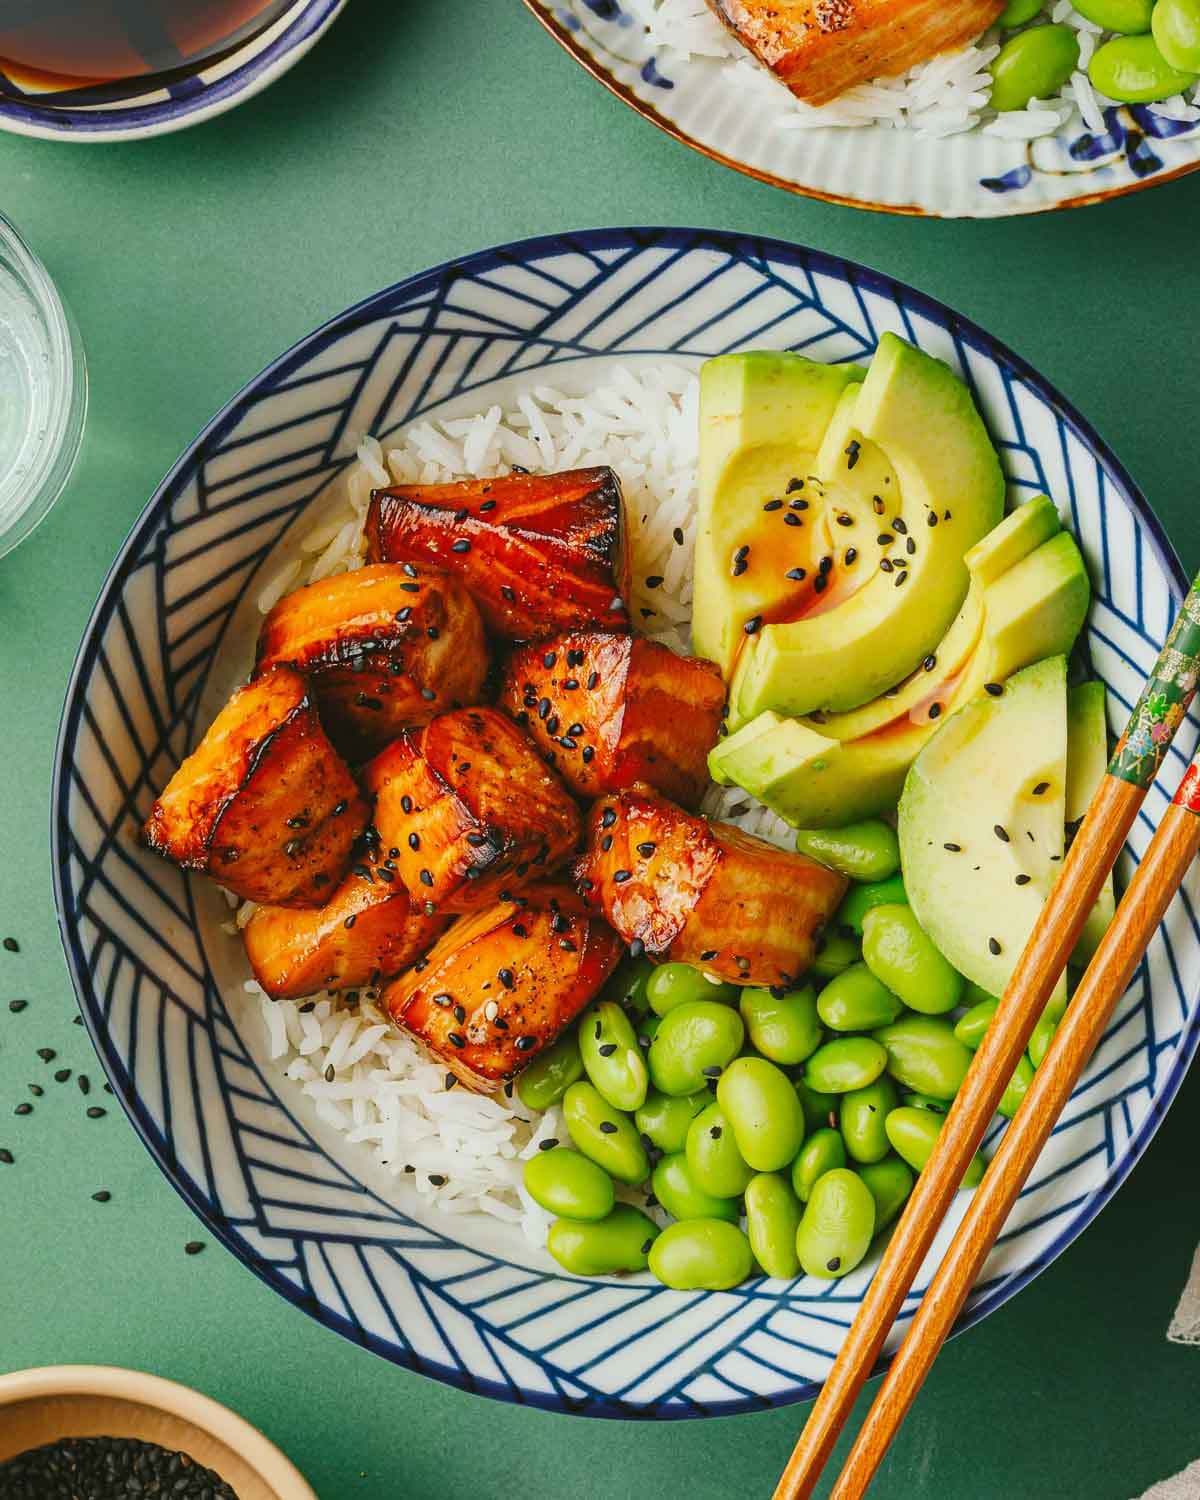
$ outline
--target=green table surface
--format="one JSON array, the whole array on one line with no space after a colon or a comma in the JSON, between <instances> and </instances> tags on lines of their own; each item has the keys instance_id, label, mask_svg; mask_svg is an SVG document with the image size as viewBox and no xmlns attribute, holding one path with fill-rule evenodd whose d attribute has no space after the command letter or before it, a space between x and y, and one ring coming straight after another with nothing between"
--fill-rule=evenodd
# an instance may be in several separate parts
<instances>
[{"instance_id":1,"label":"green table surface","mask_svg":"<svg viewBox=\"0 0 1200 1500\"><path fill-rule=\"evenodd\" d=\"M1196 567L1196 356L1200 179L1186 180L1093 209L993 223L920 222L813 203L739 177L672 142L609 96L555 45L516 0L353 1L327 38L267 93L209 124L155 141L88 147L0 137L0 207L29 235L74 308L88 349L93 397L82 461L66 494L34 537L0 564L0 934L18 938L20 953L0 950L0 1141L17 1159L0 1170L0 1371L56 1362L114 1363L150 1370L195 1386L242 1412L289 1451L324 1500L436 1495L477 1497L768 1496L805 1412L798 1407L702 1423L597 1423L481 1400L392 1367L308 1320L215 1244L189 1257L184 1242L208 1237L157 1170L113 1100L106 1117L90 1121L75 1083L53 1084L56 1067L100 1073L76 1014L52 911L47 809L56 725L75 649L108 565L158 479L218 405L294 339L353 301L444 258L521 236L618 223L705 225L785 237L861 260L938 295L1009 342L1080 406L1149 494L1188 567ZM946 1349L873 1492L883 1500L1127 1499L1200 1454L1200 1352L1167 1344L1164 1332L1200 1233L1195 1144L1200 1128L1200 1080L1191 1079L1129 1182L1082 1238L1016 1299ZM13 1117L31 1081L47 1085L30 1116Z\"/></svg>"}]
</instances>

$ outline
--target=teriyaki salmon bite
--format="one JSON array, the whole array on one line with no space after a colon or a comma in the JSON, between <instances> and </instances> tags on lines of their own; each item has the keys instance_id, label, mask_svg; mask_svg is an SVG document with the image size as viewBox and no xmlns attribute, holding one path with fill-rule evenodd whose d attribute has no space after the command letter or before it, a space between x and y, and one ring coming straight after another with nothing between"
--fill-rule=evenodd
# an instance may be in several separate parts
<instances>
[{"instance_id":1,"label":"teriyaki salmon bite","mask_svg":"<svg viewBox=\"0 0 1200 1500\"><path fill-rule=\"evenodd\" d=\"M586 1276L647 1270L670 1287L732 1287L758 1266L779 1277L849 1275L902 1206L1060 864L1070 829L1107 762L1103 690L1070 661L1091 594L1081 552L1047 495L1006 510L1005 474L971 392L947 365L888 333L866 365L828 365L778 349L717 356L699 370L625 372L591 402L545 394L414 439L387 456L367 442L347 483L357 521L321 520L335 538L288 593L263 589L256 677L237 690L154 806L144 837L170 859L214 876L232 894L272 1050L321 1116L447 1212L473 1207L515 1222L566 1269ZM1064 1010L1056 992L1001 1105L1015 1110ZM499 472L525 442L536 429L562 472ZM1084 927L1082 957L1112 916L1111 886ZM651 1184L645 1211L617 1198Z\"/></svg>"}]
</instances>

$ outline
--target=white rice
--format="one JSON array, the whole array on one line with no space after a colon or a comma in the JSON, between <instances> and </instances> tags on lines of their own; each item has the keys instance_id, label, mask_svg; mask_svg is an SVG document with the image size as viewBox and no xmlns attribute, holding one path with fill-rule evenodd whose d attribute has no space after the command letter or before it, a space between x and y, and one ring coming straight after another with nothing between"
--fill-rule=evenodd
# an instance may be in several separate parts
<instances>
[{"instance_id":1,"label":"white rice","mask_svg":"<svg viewBox=\"0 0 1200 1500\"><path fill-rule=\"evenodd\" d=\"M994 29L963 50L939 55L896 78L880 78L849 90L823 106L815 107L797 99L725 30L705 0L626 0L626 7L644 27L649 41L674 60L720 60L738 71L740 88L777 112L773 124L784 130L875 125L913 130L922 137L944 137L977 127L987 134L1014 140L1032 140L1054 134L1076 119L1096 133L1105 130L1101 110L1115 102L1095 91L1085 72L1096 46L1111 36L1079 13L1069 0L1057 0L1028 24L1065 23L1080 33L1080 67L1054 99L1032 102L1027 109L999 114L987 105L992 83L988 67L998 52L1002 33ZM1200 86L1189 100L1180 94L1153 107L1159 114L1183 121L1200 120Z\"/></svg>"},{"instance_id":2,"label":"white rice","mask_svg":"<svg viewBox=\"0 0 1200 1500\"><path fill-rule=\"evenodd\" d=\"M627 504L633 577L633 616L644 633L681 652L689 648L696 491L698 381L693 371L674 365L616 369L585 396L570 396L544 384L531 387L508 412L497 406L471 418L420 421L385 451L373 437L362 438L356 464L320 502L320 516L300 541L300 554L266 581L257 598L263 613L292 587L363 566L364 524L372 487L388 484L494 477L516 464L545 471L607 464L619 475ZM324 993L296 1001L272 1001L252 979L243 987L259 1003L270 1056L311 1101L320 1119L368 1152L380 1168L413 1184L421 1199L447 1213L481 1212L520 1225L530 1244L540 1248L551 1220L522 1188L522 1163L545 1138L570 1139L559 1109L531 1119L515 1098L481 1097L459 1087L446 1090L446 1068L390 1023L374 991L362 990L356 1000ZM711 788L703 810L789 848L794 837L780 818L738 789ZM246 901L224 926L236 936L256 908ZM664 581L651 590L645 580L656 575Z\"/></svg>"}]
</instances>

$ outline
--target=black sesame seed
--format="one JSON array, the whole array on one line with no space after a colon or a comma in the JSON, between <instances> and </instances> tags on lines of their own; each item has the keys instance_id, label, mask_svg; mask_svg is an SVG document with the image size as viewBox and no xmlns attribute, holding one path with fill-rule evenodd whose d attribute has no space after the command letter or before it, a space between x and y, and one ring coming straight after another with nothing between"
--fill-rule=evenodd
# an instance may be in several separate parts
<instances>
[{"instance_id":1,"label":"black sesame seed","mask_svg":"<svg viewBox=\"0 0 1200 1500\"><path fill-rule=\"evenodd\" d=\"M710 1127L709 1133L711 1138L715 1140L721 1138L723 1131L722 1127L718 1125L714 1125Z\"/></svg>"},{"instance_id":2,"label":"black sesame seed","mask_svg":"<svg viewBox=\"0 0 1200 1500\"><path fill-rule=\"evenodd\" d=\"M0 1164L11 1165L15 1163L15 1158L11 1150L4 1148L0 1148Z\"/></svg>"},{"instance_id":3,"label":"black sesame seed","mask_svg":"<svg viewBox=\"0 0 1200 1500\"><path fill-rule=\"evenodd\" d=\"M615 871L612 878L614 884L621 884L629 881L632 877L632 871L625 869Z\"/></svg>"},{"instance_id":4,"label":"black sesame seed","mask_svg":"<svg viewBox=\"0 0 1200 1500\"><path fill-rule=\"evenodd\" d=\"M946 842L943 846L946 851L956 853L961 852L962 846L953 842Z\"/></svg>"},{"instance_id":5,"label":"black sesame seed","mask_svg":"<svg viewBox=\"0 0 1200 1500\"><path fill-rule=\"evenodd\" d=\"M427 869L421 869L419 872L419 878L422 884L428 887L432 887L434 883L432 873Z\"/></svg>"},{"instance_id":6,"label":"black sesame seed","mask_svg":"<svg viewBox=\"0 0 1200 1500\"><path fill-rule=\"evenodd\" d=\"M18 1116L26 1116L32 1113L33 1107L29 1102L22 1102L15 1107L14 1114Z\"/></svg>"},{"instance_id":7,"label":"black sesame seed","mask_svg":"<svg viewBox=\"0 0 1200 1500\"><path fill-rule=\"evenodd\" d=\"M846 550L843 560L845 565L852 565L857 559L858 553L856 548L851 547Z\"/></svg>"},{"instance_id":8,"label":"black sesame seed","mask_svg":"<svg viewBox=\"0 0 1200 1500\"><path fill-rule=\"evenodd\" d=\"M1001 696L1004 690L1002 684L991 682L985 685L985 691L990 695L996 697Z\"/></svg>"},{"instance_id":9,"label":"black sesame seed","mask_svg":"<svg viewBox=\"0 0 1200 1500\"><path fill-rule=\"evenodd\" d=\"M449 1091L457 1085L458 1081L457 1075L451 1072L447 1072L444 1076L444 1091Z\"/></svg>"},{"instance_id":10,"label":"black sesame seed","mask_svg":"<svg viewBox=\"0 0 1200 1500\"><path fill-rule=\"evenodd\" d=\"M608 1057L614 1054L617 1049L616 1044L610 1043L601 1045L597 1050L600 1056L604 1057Z\"/></svg>"},{"instance_id":11,"label":"black sesame seed","mask_svg":"<svg viewBox=\"0 0 1200 1500\"><path fill-rule=\"evenodd\" d=\"M465 1048L466 1044L466 1038L461 1033L455 1032L450 1032L447 1039L455 1048L460 1049Z\"/></svg>"},{"instance_id":12,"label":"black sesame seed","mask_svg":"<svg viewBox=\"0 0 1200 1500\"><path fill-rule=\"evenodd\" d=\"M681 527L674 527L672 533L674 542L678 545L683 545L685 538Z\"/></svg>"},{"instance_id":13,"label":"black sesame seed","mask_svg":"<svg viewBox=\"0 0 1200 1500\"><path fill-rule=\"evenodd\" d=\"M450 548L451 552L457 554L465 554L471 551L471 542L464 538L455 541Z\"/></svg>"},{"instance_id":14,"label":"black sesame seed","mask_svg":"<svg viewBox=\"0 0 1200 1500\"><path fill-rule=\"evenodd\" d=\"M899 571L894 581L894 586L899 587L905 582L907 581L908 575L907 571Z\"/></svg>"},{"instance_id":15,"label":"black sesame seed","mask_svg":"<svg viewBox=\"0 0 1200 1500\"><path fill-rule=\"evenodd\" d=\"M68 1081L71 1075L71 1070L68 1068L63 1068L56 1071L53 1076L56 1083L63 1083Z\"/></svg>"},{"instance_id":16,"label":"black sesame seed","mask_svg":"<svg viewBox=\"0 0 1200 1500\"><path fill-rule=\"evenodd\" d=\"M906 553L910 556L915 555L917 548L914 540L911 536L906 539L905 546Z\"/></svg>"},{"instance_id":17,"label":"black sesame seed","mask_svg":"<svg viewBox=\"0 0 1200 1500\"><path fill-rule=\"evenodd\" d=\"M814 591L819 594L826 590L828 583L828 575L819 572L813 581Z\"/></svg>"},{"instance_id":18,"label":"black sesame seed","mask_svg":"<svg viewBox=\"0 0 1200 1500\"><path fill-rule=\"evenodd\" d=\"M1002 950L1001 945L998 940L993 937L989 937L988 942L988 947L993 956L998 956Z\"/></svg>"},{"instance_id":19,"label":"black sesame seed","mask_svg":"<svg viewBox=\"0 0 1200 1500\"><path fill-rule=\"evenodd\" d=\"M36 1083L31 1083L27 1085L29 1092L36 1098L41 1098L44 1094L44 1088Z\"/></svg>"},{"instance_id":20,"label":"black sesame seed","mask_svg":"<svg viewBox=\"0 0 1200 1500\"><path fill-rule=\"evenodd\" d=\"M797 567L787 571L785 576L788 580L795 581L803 581L807 574L806 570L802 567Z\"/></svg>"},{"instance_id":21,"label":"black sesame seed","mask_svg":"<svg viewBox=\"0 0 1200 1500\"><path fill-rule=\"evenodd\" d=\"M636 959L642 957L645 951L645 946L644 941L639 938L635 938L628 944L628 953L630 958Z\"/></svg>"},{"instance_id":22,"label":"black sesame seed","mask_svg":"<svg viewBox=\"0 0 1200 1500\"><path fill-rule=\"evenodd\" d=\"M930 705L928 712L928 718L932 721L940 717L942 710L942 703L935 702Z\"/></svg>"},{"instance_id":23,"label":"black sesame seed","mask_svg":"<svg viewBox=\"0 0 1200 1500\"><path fill-rule=\"evenodd\" d=\"M410 593L416 593L420 592L420 585L412 582L405 582L400 585L401 590Z\"/></svg>"},{"instance_id":24,"label":"black sesame seed","mask_svg":"<svg viewBox=\"0 0 1200 1500\"><path fill-rule=\"evenodd\" d=\"M733 562L731 569L732 576L739 577L747 571L749 565L744 559L740 559Z\"/></svg>"},{"instance_id":25,"label":"black sesame seed","mask_svg":"<svg viewBox=\"0 0 1200 1500\"><path fill-rule=\"evenodd\" d=\"M762 615L752 617L745 622L743 626L744 633L748 635L756 634L760 628L762 623Z\"/></svg>"},{"instance_id":26,"label":"black sesame seed","mask_svg":"<svg viewBox=\"0 0 1200 1500\"><path fill-rule=\"evenodd\" d=\"M1050 783L1045 781L1036 784L1032 790L1032 795L1037 796L1042 796L1049 789Z\"/></svg>"},{"instance_id":27,"label":"black sesame seed","mask_svg":"<svg viewBox=\"0 0 1200 1500\"><path fill-rule=\"evenodd\" d=\"M714 960L717 956L719 950L703 950L700 955L702 963Z\"/></svg>"},{"instance_id":28,"label":"black sesame seed","mask_svg":"<svg viewBox=\"0 0 1200 1500\"><path fill-rule=\"evenodd\" d=\"M92 1119L96 1119L104 1117L107 1112L102 1106L91 1106L86 1111L87 1118Z\"/></svg>"},{"instance_id":29,"label":"black sesame seed","mask_svg":"<svg viewBox=\"0 0 1200 1500\"><path fill-rule=\"evenodd\" d=\"M784 493L791 494L804 488L804 480L798 477L794 477L789 480Z\"/></svg>"},{"instance_id":30,"label":"black sesame seed","mask_svg":"<svg viewBox=\"0 0 1200 1500\"><path fill-rule=\"evenodd\" d=\"M1001 824L994 825L993 831L997 838L1006 843L1010 842L1010 837L1006 829Z\"/></svg>"},{"instance_id":31,"label":"black sesame seed","mask_svg":"<svg viewBox=\"0 0 1200 1500\"><path fill-rule=\"evenodd\" d=\"M498 972L498 977L502 985L507 989L512 990L515 986L516 981L513 971L508 968L501 968Z\"/></svg>"},{"instance_id":32,"label":"black sesame seed","mask_svg":"<svg viewBox=\"0 0 1200 1500\"><path fill-rule=\"evenodd\" d=\"M932 527L936 526L938 522L938 518L935 512L931 511L926 516L928 526Z\"/></svg>"},{"instance_id":33,"label":"black sesame seed","mask_svg":"<svg viewBox=\"0 0 1200 1500\"><path fill-rule=\"evenodd\" d=\"M803 525L801 518L789 510L783 517L785 524L792 527L799 527Z\"/></svg>"},{"instance_id":34,"label":"black sesame seed","mask_svg":"<svg viewBox=\"0 0 1200 1500\"><path fill-rule=\"evenodd\" d=\"M431 1184L438 1187L445 1185L447 1180L445 1176L441 1174L430 1174L428 1179Z\"/></svg>"},{"instance_id":35,"label":"black sesame seed","mask_svg":"<svg viewBox=\"0 0 1200 1500\"><path fill-rule=\"evenodd\" d=\"M90 1091L90 1080L87 1075L82 1073L77 1076L77 1085L81 1093L86 1096Z\"/></svg>"},{"instance_id":36,"label":"black sesame seed","mask_svg":"<svg viewBox=\"0 0 1200 1500\"><path fill-rule=\"evenodd\" d=\"M444 1007L451 1005L453 998L449 993L442 992L432 997L434 1003Z\"/></svg>"},{"instance_id":37,"label":"black sesame seed","mask_svg":"<svg viewBox=\"0 0 1200 1500\"><path fill-rule=\"evenodd\" d=\"M922 665L923 670L927 672L934 670L937 664L937 659L935 655L931 654L924 658Z\"/></svg>"},{"instance_id":38,"label":"black sesame seed","mask_svg":"<svg viewBox=\"0 0 1200 1500\"><path fill-rule=\"evenodd\" d=\"M882 571L886 573L891 573L893 570L893 563L887 558L885 557L880 560L879 566Z\"/></svg>"},{"instance_id":39,"label":"black sesame seed","mask_svg":"<svg viewBox=\"0 0 1200 1500\"><path fill-rule=\"evenodd\" d=\"M192 1241L185 1244L184 1248L186 1255L193 1256L203 1252L206 1243L198 1241Z\"/></svg>"},{"instance_id":40,"label":"black sesame seed","mask_svg":"<svg viewBox=\"0 0 1200 1500\"><path fill-rule=\"evenodd\" d=\"M559 1145L559 1138L550 1137L539 1142L538 1149L542 1151L547 1151L553 1149Z\"/></svg>"},{"instance_id":41,"label":"black sesame seed","mask_svg":"<svg viewBox=\"0 0 1200 1500\"><path fill-rule=\"evenodd\" d=\"M10 936L3 939L3 948L9 952L16 953L20 951L20 946L15 938Z\"/></svg>"},{"instance_id":42,"label":"black sesame seed","mask_svg":"<svg viewBox=\"0 0 1200 1500\"><path fill-rule=\"evenodd\" d=\"M516 597L515 592L510 586L502 585L500 589L501 596L509 603L515 602Z\"/></svg>"},{"instance_id":43,"label":"black sesame seed","mask_svg":"<svg viewBox=\"0 0 1200 1500\"><path fill-rule=\"evenodd\" d=\"M649 841L645 841L636 846L637 852L647 859L655 853L656 847L655 843Z\"/></svg>"},{"instance_id":44,"label":"black sesame seed","mask_svg":"<svg viewBox=\"0 0 1200 1500\"><path fill-rule=\"evenodd\" d=\"M600 1132L606 1134L612 1134L617 1132L618 1126L613 1122L605 1120L599 1123L599 1128Z\"/></svg>"},{"instance_id":45,"label":"black sesame seed","mask_svg":"<svg viewBox=\"0 0 1200 1500\"><path fill-rule=\"evenodd\" d=\"M411 814L414 805L411 796L404 794L401 798L401 806L403 811L407 814Z\"/></svg>"},{"instance_id":46,"label":"black sesame seed","mask_svg":"<svg viewBox=\"0 0 1200 1500\"><path fill-rule=\"evenodd\" d=\"M896 517L891 521L892 529L899 535L907 535L907 528L906 524L902 518Z\"/></svg>"},{"instance_id":47,"label":"black sesame seed","mask_svg":"<svg viewBox=\"0 0 1200 1500\"><path fill-rule=\"evenodd\" d=\"M836 1272L841 1267L841 1258L837 1256L833 1256L827 1263L827 1269L832 1272Z\"/></svg>"},{"instance_id":48,"label":"black sesame seed","mask_svg":"<svg viewBox=\"0 0 1200 1500\"><path fill-rule=\"evenodd\" d=\"M92 1199L99 1203L108 1203L111 1199L111 1193L107 1190L99 1190L91 1195Z\"/></svg>"},{"instance_id":49,"label":"black sesame seed","mask_svg":"<svg viewBox=\"0 0 1200 1500\"><path fill-rule=\"evenodd\" d=\"M648 589L656 589L660 587L664 581L663 575L648 575L645 580L645 584Z\"/></svg>"},{"instance_id":50,"label":"black sesame seed","mask_svg":"<svg viewBox=\"0 0 1200 1500\"><path fill-rule=\"evenodd\" d=\"M36 1049L36 1054L44 1063L48 1063L54 1060L56 1053L53 1049L46 1047Z\"/></svg>"},{"instance_id":51,"label":"black sesame seed","mask_svg":"<svg viewBox=\"0 0 1200 1500\"><path fill-rule=\"evenodd\" d=\"M876 539L878 545L884 547L892 545L895 539L893 535L889 533L880 533Z\"/></svg>"},{"instance_id":52,"label":"black sesame seed","mask_svg":"<svg viewBox=\"0 0 1200 1500\"><path fill-rule=\"evenodd\" d=\"M16 999L8 1002L8 1008L11 1013L17 1014L26 1009L28 1005L28 1001L24 999Z\"/></svg>"},{"instance_id":53,"label":"black sesame seed","mask_svg":"<svg viewBox=\"0 0 1200 1500\"><path fill-rule=\"evenodd\" d=\"M706 1067L701 1070L703 1076L711 1078L718 1078L723 1070L718 1066L714 1065Z\"/></svg>"},{"instance_id":54,"label":"black sesame seed","mask_svg":"<svg viewBox=\"0 0 1200 1500\"><path fill-rule=\"evenodd\" d=\"M783 500L776 498L765 503L762 508L766 512L773 512L783 508Z\"/></svg>"},{"instance_id":55,"label":"black sesame seed","mask_svg":"<svg viewBox=\"0 0 1200 1500\"><path fill-rule=\"evenodd\" d=\"M883 515L885 506L882 496L876 495L872 497L872 505L873 509L877 515Z\"/></svg>"},{"instance_id":56,"label":"black sesame seed","mask_svg":"<svg viewBox=\"0 0 1200 1500\"><path fill-rule=\"evenodd\" d=\"M857 440L853 440L844 451L847 458L847 469L852 470L856 465L859 459L861 449L861 445Z\"/></svg>"},{"instance_id":57,"label":"black sesame seed","mask_svg":"<svg viewBox=\"0 0 1200 1500\"><path fill-rule=\"evenodd\" d=\"M466 1015L465 1007L460 1004L453 1006L452 1013L456 1021L460 1024L465 1023Z\"/></svg>"},{"instance_id":58,"label":"black sesame seed","mask_svg":"<svg viewBox=\"0 0 1200 1500\"><path fill-rule=\"evenodd\" d=\"M839 513L836 517L836 523L844 527L848 527L853 526L854 522L853 517L846 513Z\"/></svg>"},{"instance_id":59,"label":"black sesame seed","mask_svg":"<svg viewBox=\"0 0 1200 1500\"><path fill-rule=\"evenodd\" d=\"M493 499L488 499L480 504L479 509L480 513L486 513L496 508L497 502Z\"/></svg>"},{"instance_id":60,"label":"black sesame seed","mask_svg":"<svg viewBox=\"0 0 1200 1500\"><path fill-rule=\"evenodd\" d=\"M1031 882L1032 877L1027 874L1023 873L1017 875L1015 878L1015 884L1019 886L1023 886Z\"/></svg>"}]
</instances>

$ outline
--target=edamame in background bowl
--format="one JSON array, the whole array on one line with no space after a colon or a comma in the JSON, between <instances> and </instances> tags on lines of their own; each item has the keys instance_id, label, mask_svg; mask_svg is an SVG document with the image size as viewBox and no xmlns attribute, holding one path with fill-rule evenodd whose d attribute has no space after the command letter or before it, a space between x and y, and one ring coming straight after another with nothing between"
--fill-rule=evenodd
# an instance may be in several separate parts
<instances>
[{"instance_id":1,"label":"edamame in background bowl","mask_svg":"<svg viewBox=\"0 0 1200 1500\"><path fill-rule=\"evenodd\" d=\"M999 217L1091 203L1172 179L1200 163L1200 6L1193 0L966 0L952 7L848 5L845 23L832 38L819 23L815 0L790 5L781 23L770 0L742 0L734 8L693 0L525 0L530 10L573 57L619 98L678 140L729 166L797 193L882 211L950 217ZM864 58L881 77L863 72Z\"/></svg>"},{"instance_id":2,"label":"edamame in background bowl","mask_svg":"<svg viewBox=\"0 0 1200 1500\"><path fill-rule=\"evenodd\" d=\"M1088 424L1014 354L928 297L848 262L779 242L652 227L595 231L509 245L430 270L344 312L287 352L222 409L166 478L114 564L78 655L58 745L54 846L61 928L83 1013L117 1096L162 1169L212 1232L275 1290L339 1332L397 1363L484 1394L590 1415L695 1417L805 1399L825 1375L1087 799L1184 591L1178 564L1145 502ZM968 1302L963 1328L1015 1293L1084 1228L1122 1181L1169 1104L1195 1047L1196 879L1177 898ZM1197 736L1182 725L1125 858L1138 857ZM1062 1013L1057 995L1004 1101L1011 1114ZM1088 923L1092 943L1111 914L1111 889Z\"/></svg>"}]
</instances>

